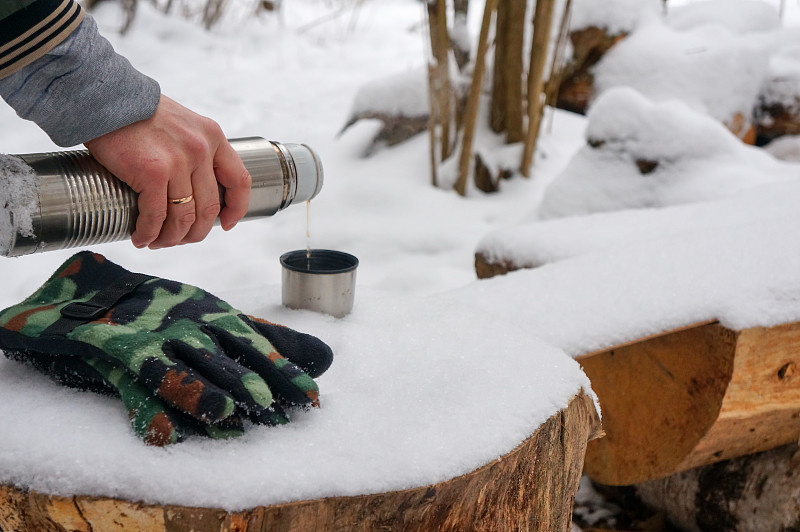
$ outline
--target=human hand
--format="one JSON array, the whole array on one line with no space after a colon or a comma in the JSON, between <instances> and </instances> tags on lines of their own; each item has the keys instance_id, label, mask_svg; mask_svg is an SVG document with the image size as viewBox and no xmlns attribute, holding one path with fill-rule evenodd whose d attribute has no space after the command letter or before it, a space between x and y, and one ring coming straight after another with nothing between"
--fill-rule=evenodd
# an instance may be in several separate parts
<instances>
[{"instance_id":1,"label":"human hand","mask_svg":"<svg viewBox=\"0 0 800 532\"><path fill-rule=\"evenodd\" d=\"M319 338L242 314L227 303L197 287L129 271L99 255L84 250L67 260L38 291L22 302L0 312L0 347L9 357L24 361L65 384L97 391L108 390L120 396L127 407L134 430L149 444L166 445L195 432L194 427L214 438L241 435L243 418L255 423L273 425L289 421L284 406L317 404L318 388L313 379L328 370L334 354Z\"/></svg>"},{"instance_id":2,"label":"human hand","mask_svg":"<svg viewBox=\"0 0 800 532\"><path fill-rule=\"evenodd\" d=\"M85 146L100 163L139 194L138 203L139 213L131 240L137 248L149 247L155 249L204 240L219 215L223 230L230 230L246 214L250 199L251 177L235 150L231 146L217 123L190 110L163 95L152 118L134 123L86 142ZM221 210L218 183L225 189L225 206ZM193 199L184 203L169 201L189 197Z\"/></svg>"}]
</instances>

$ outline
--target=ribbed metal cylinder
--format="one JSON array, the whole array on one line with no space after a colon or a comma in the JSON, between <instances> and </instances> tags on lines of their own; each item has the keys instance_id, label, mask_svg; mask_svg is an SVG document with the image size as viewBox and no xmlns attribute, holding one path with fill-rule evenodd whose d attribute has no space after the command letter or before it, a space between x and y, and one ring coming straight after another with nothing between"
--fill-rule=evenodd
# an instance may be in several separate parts
<instances>
[{"instance_id":1,"label":"ribbed metal cylinder","mask_svg":"<svg viewBox=\"0 0 800 532\"><path fill-rule=\"evenodd\" d=\"M0 255L15 256L58 249L81 247L126 239L133 233L138 214L136 193L102 166L85 150L18 155L35 173L35 194L39 201L24 213L31 221L32 232L16 231L13 220L18 213L4 213L13 234L0 236L0 241L7 243L7 249L0 249ZM251 200L244 220L272 215L295 202L310 200L319 193L323 182L323 169L318 157L308 146L300 144L281 144L256 137L229 140L252 176ZM220 201L224 206L224 192L220 188Z\"/></svg>"},{"instance_id":2,"label":"ribbed metal cylinder","mask_svg":"<svg viewBox=\"0 0 800 532\"><path fill-rule=\"evenodd\" d=\"M128 237L133 231L138 213L137 206L138 195L124 183L115 177L96 161L86 150L71 152L59 152L23 157L36 171L40 179L40 241L52 249L71 248L122 240Z\"/></svg>"}]
</instances>

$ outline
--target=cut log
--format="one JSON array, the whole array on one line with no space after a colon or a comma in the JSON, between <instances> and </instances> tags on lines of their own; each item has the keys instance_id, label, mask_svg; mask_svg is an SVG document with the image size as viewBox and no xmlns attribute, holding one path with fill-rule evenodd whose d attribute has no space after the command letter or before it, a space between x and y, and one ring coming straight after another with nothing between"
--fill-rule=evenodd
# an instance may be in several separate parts
<instances>
[{"instance_id":1,"label":"cut log","mask_svg":"<svg viewBox=\"0 0 800 532\"><path fill-rule=\"evenodd\" d=\"M757 102L755 111L756 117L756 144L763 145L775 139L785 135L800 135L800 104L800 97L796 97L789 103L779 101L773 102L762 94Z\"/></svg>"},{"instance_id":2,"label":"cut log","mask_svg":"<svg viewBox=\"0 0 800 532\"><path fill-rule=\"evenodd\" d=\"M800 322L768 328L753 328L734 332L715 322L696 325L583 356L578 358L599 398L606 437L588 445L585 470L593 480L606 485L629 485L664 477L693 468L782 446L797 441L800 434Z\"/></svg>"},{"instance_id":3,"label":"cut log","mask_svg":"<svg viewBox=\"0 0 800 532\"><path fill-rule=\"evenodd\" d=\"M490 193L499 191L500 186L501 179L510 179L513 175L513 169L494 162L479 151L474 158L475 163L474 178L476 188L484 192Z\"/></svg>"},{"instance_id":4,"label":"cut log","mask_svg":"<svg viewBox=\"0 0 800 532\"><path fill-rule=\"evenodd\" d=\"M512 271L525 267L526 266L519 266L508 260L491 261L488 257L481 253L475 253L475 268L477 276L480 279L488 278L499 275L503 275Z\"/></svg>"},{"instance_id":5,"label":"cut log","mask_svg":"<svg viewBox=\"0 0 800 532\"><path fill-rule=\"evenodd\" d=\"M708 466L697 468L662 479L650 481L636 486L635 491L640 500L653 509L664 513L672 524L684 530L694 532L723 531L736 532L791 531L800 530L800 480L798 446L793 444L769 451L746 456Z\"/></svg>"},{"instance_id":6,"label":"cut log","mask_svg":"<svg viewBox=\"0 0 800 532\"><path fill-rule=\"evenodd\" d=\"M627 35L623 34L609 34L606 29L597 27L589 27L576 30L570 33L570 39L572 47L572 56L565 67L562 80L558 92L557 107L563 109L581 114L585 114L594 92L594 77L592 73L592 69L608 51L612 47Z\"/></svg>"},{"instance_id":7,"label":"cut log","mask_svg":"<svg viewBox=\"0 0 800 532\"><path fill-rule=\"evenodd\" d=\"M59 497L9 486L0 486L0 529L7 532L96 531L176 532L193 530L199 532L250 532L304 530L341 530L456 531L469 530L498 531L517 530L570 532L574 499L579 485L587 441L600 435L599 420L592 399L582 392L572 399L567 407L553 415L516 449L471 473L433 485L400 491L349 497L337 497L261 507L239 512L229 512L219 509L148 505L115 499L84 496Z\"/></svg>"}]
</instances>

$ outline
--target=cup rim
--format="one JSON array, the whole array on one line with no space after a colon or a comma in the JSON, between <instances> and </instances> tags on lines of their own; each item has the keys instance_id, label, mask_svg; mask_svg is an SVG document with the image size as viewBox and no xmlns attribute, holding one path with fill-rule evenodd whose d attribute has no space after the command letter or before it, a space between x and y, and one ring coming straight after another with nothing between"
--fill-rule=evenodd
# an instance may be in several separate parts
<instances>
[{"instance_id":1,"label":"cup rim","mask_svg":"<svg viewBox=\"0 0 800 532\"><path fill-rule=\"evenodd\" d=\"M319 275L346 273L355 270L359 264L359 260L355 256L345 252L335 250L323 249L304 249L287 252L281 255L280 260L281 266L290 271L306 274ZM309 266L308 256L310 252L312 264Z\"/></svg>"}]
</instances>

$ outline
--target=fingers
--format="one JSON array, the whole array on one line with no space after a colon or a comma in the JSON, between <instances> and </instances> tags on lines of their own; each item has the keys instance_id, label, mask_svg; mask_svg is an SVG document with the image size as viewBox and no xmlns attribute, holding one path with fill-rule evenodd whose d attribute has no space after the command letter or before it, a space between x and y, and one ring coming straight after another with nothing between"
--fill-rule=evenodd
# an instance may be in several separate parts
<instances>
[{"instance_id":1,"label":"fingers","mask_svg":"<svg viewBox=\"0 0 800 532\"><path fill-rule=\"evenodd\" d=\"M220 142L216 148L201 141L194 151L194 161L201 161L199 165L191 169L191 174L188 180L181 173L185 173L187 169L179 167L176 171L180 174L168 178L166 197L166 218L161 218L162 224L157 237L147 244L152 250L184 243L201 242L208 234L219 216L223 229L230 230L244 216L249 205L251 178L239 156L219 130L216 135ZM154 227L164 210L152 204L153 216L148 218ZM218 183L225 188L226 208L220 213L221 203ZM186 198L191 198L191 201L182 202Z\"/></svg>"},{"instance_id":2,"label":"fingers","mask_svg":"<svg viewBox=\"0 0 800 532\"><path fill-rule=\"evenodd\" d=\"M249 203L251 178L239 156L228 141L217 123L195 113L163 95L155 112L151 118L127 126L87 142L86 146L99 162L139 194L138 207L139 213L132 239L133 244L140 248L148 246L154 249L203 240L210 231L218 216L225 231L231 229L246 213ZM220 213L219 185L225 190L225 207ZM175 203L170 200L190 197L191 201Z\"/></svg>"},{"instance_id":3,"label":"fingers","mask_svg":"<svg viewBox=\"0 0 800 532\"><path fill-rule=\"evenodd\" d=\"M136 227L134 232L131 237L132 243L138 248L142 248L148 246L158 238L162 227L167 217L167 197L166 188L154 187L148 187L143 189L139 192L138 205L139 213L136 222Z\"/></svg>"},{"instance_id":4,"label":"fingers","mask_svg":"<svg viewBox=\"0 0 800 532\"><path fill-rule=\"evenodd\" d=\"M220 220L222 228L227 231L233 228L240 219L244 216L248 209L250 200L252 178L238 155L226 139L220 145L215 154L213 162L216 178L219 183L225 190L225 206L220 214Z\"/></svg>"},{"instance_id":5,"label":"fingers","mask_svg":"<svg viewBox=\"0 0 800 532\"><path fill-rule=\"evenodd\" d=\"M193 201L186 205L193 207L194 220L182 238L181 243L187 243L200 242L207 236L220 213L220 197L216 179L210 164L209 164L193 172L192 179ZM174 207L182 207L185 205L174 205Z\"/></svg>"}]
</instances>

